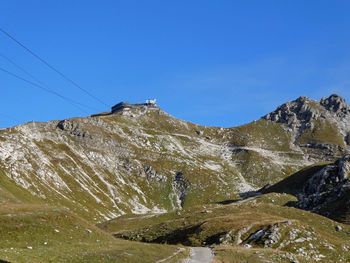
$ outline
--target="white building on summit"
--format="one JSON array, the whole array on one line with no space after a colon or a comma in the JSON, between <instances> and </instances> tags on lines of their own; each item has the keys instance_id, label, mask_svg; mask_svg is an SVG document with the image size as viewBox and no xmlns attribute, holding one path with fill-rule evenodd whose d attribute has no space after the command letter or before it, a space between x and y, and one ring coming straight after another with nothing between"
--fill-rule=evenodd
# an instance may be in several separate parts
<instances>
[{"instance_id":1,"label":"white building on summit","mask_svg":"<svg viewBox=\"0 0 350 263\"><path fill-rule=\"evenodd\" d=\"M152 99L148 99L147 101L146 99L146 104L155 105L156 105L156 99L150 100Z\"/></svg>"},{"instance_id":2,"label":"white building on summit","mask_svg":"<svg viewBox=\"0 0 350 263\"><path fill-rule=\"evenodd\" d=\"M150 100L152 99L147 99L145 103L138 103L134 104L127 102L121 102L112 107L112 113L113 113L117 112L126 108L132 108L145 106L155 108L159 107L156 104L156 99Z\"/></svg>"}]
</instances>

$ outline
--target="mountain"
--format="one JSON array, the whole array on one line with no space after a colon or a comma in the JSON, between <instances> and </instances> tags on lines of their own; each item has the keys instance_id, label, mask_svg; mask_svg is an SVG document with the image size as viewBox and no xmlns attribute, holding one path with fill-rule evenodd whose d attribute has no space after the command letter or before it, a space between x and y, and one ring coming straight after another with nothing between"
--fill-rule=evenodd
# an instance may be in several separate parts
<instances>
[{"instance_id":1,"label":"mountain","mask_svg":"<svg viewBox=\"0 0 350 263\"><path fill-rule=\"evenodd\" d=\"M82 118L74 118L43 123L31 122L11 128L0 130L0 202L10 206L4 214L18 207L38 205L52 209L61 209L93 227L96 223L109 238L109 232L117 236L132 239L127 230L138 234L141 241L167 243L194 245L217 244L223 233L240 231L252 224L228 227L192 240L154 236L150 239L129 227L128 218L136 218L132 227L141 229L146 218L160 218L158 223L177 234L186 232L188 228L200 232L195 226L206 224L206 219L200 222L200 216L189 220L193 223L167 225L161 220L177 218L183 223L184 217L190 219L190 214L210 214L213 224L220 222L215 213L207 212L203 206L210 207L211 211L222 208L229 214L241 212L252 217L253 221L262 216L266 219L264 224L254 223L255 227L245 231L246 236L276 224L280 229L280 224L291 219L284 214L262 214L263 210L292 204L296 207L312 211L346 223L346 211L341 215L336 214L343 205L333 206L339 200L345 200L343 204L347 204L347 183L338 176L319 176L320 171L333 175L342 161L337 161L350 151L350 108L340 96L332 95L319 101L303 97L279 106L276 110L249 124L231 128L208 127L177 119L160 109L153 101L142 104L120 103L113 107L111 112L105 112ZM330 230L336 223L325 221L330 226L325 230L321 227L315 231L328 231L332 237L329 242L336 244L340 237L347 241L343 235ZM263 199L269 204L260 204L261 212L252 214L249 204ZM270 199L274 192L286 194L285 201L271 203ZM227 244L237 246L263 244L247 240L244 242ZM123 229L109 230L114 219ZM334 245L340 254L342 259L346 258L341 246ZM286 251L297 256L297 247ZM299 220L303 228L302 216L296 215L293 220ZM326 193L327 204L318 199ZM166 247L167 254L179 248ZM281 212L286 211L299 211L287 206ZM249 197L236 203L240 196ZM237 214L231 216L231 220L238 220ZM255 196L257 192L264 194L262 198ZM238 210L232 210L232 206L241 206ZM323 189L313 187L315 183ZM345 191L343 196L337 191ZM326 253L328 258L335 257Z\"/></svg>"},{"instance_id":2,"label":"mountain","mask_svg":"<svg viewBox=\"0 0 350 263\"><path fill-rule=\"evenodd\" d=\"M344 125L350 117L349 108L339 96L333 95L318 102L302 97L295 101L282 105L274 112L257 121L236 128L221 128L201 126L174 118L157 107L142 105L132 108L122 108L111 114L105 114L84 118L76 118L45 123L32 122L0 131L0 165L3 181L2 189L20 200L31 199L39 200L52 205L64 206L81 215L97 222L127 213L161 212L208 202L213 202L233 198L238 193L258 188L268 183L273 183L306 166L316 162L333 160L348 150L349 126Z\"/></svg>"}]
</instances>

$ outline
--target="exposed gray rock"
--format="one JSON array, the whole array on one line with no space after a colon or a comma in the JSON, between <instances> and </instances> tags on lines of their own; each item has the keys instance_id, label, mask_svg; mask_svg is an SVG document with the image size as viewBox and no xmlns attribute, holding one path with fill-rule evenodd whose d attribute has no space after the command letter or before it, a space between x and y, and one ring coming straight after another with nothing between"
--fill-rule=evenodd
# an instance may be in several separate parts
<instances>
[{"instance_id":1,"label":"exposed gray rock","mask_svg":"<svg viewBox=\"0 0 350 263\"><path fill-rule=\"evenodd\" d=\"M298 196L298 201L296 206L300 208L313 211L321 214L325 216L332 217L333 212L338 213L336 206L339 200L346 200L348 194L350 190L349 174L350 170L350 155L346 155L335 163L327 165L321 170L310 177L307 181L302 191Z\"/></svg>"},{"instance_id":2,"label":"exposed gray rock","mask_svg":"<svg viewBox=\"0 0 350 263\"><path fill-rule=\"evenodd\" d=\"M278 243L281 238L281 234L279 233L280 225L283 225L281 224L274 224L273 226L269 226L265 228L259 230L250 235L246 241L249 244L255 243L264 245L264 247L269 247L274 244Z\"/></svg>"},{"instance_id":3,"label":"exposed gray rock","mask_svg":"<svg viewBox=\"0 0 350 263\"><path fill-rule=\"evenodd\" d=\"M350 106L346 104L345 99L338 95L334 94L327 98L322 98L320 102L302 96L294 101L288 102L280 106L274 111L264 116L263 119L286 124L287 128L294 134L295 142L305 130L310 130L314 128L316 120L326 120L339 129L340 134L343 136L345 145L349 145L350 123ZM314 148L324 150L328 150L331 152L335 152L339 150L344 152L344 149L337 149L337 146L327 145L326 144L322 145L316 143L312 143L308 145L299 145L302 147Z\"/></svg>"},{"instance_id":4,"label":"exposed gray rock","mask_svg":"<svg viewBox=\"0 0 350 263\"><path fill-rule=\"evenodd\" d=\"M183 205L186 195L186 191L189 186L189 182L187 178L184 176L182 172L177 172L173 182L173 188L176 195L178 199L178 203L181 209L183 206Z\"/></svg>"},{"instance_id":5,"label":"exposed gray rock","mask_svg":"<svg viewBox=\"0 0 350 263\"><path fill-rule=\"evenodd\" d=\"M325 118L332 114L336 116L341 118L350 115L350 106L346 104L345 99L338 95L334 94L327 98L322 98L320 102L308 98L303 96L300 97L294 101L288 102L280 106L273 112L263 117L265 119L278 122L285 123L291 126L300 126L307 123L320 117Z\"/></svg>"},{"instance_id":6,"label":"exposed gray rock","mask_svg":"<svg viewBox=\"0 0 350 263\"><path fill-rule=\"evenodd\" d=\"M336 231L341 231L342 229L343 228L339 225L338 225L335 227Z\"/></svg>"},{"instance_id":7,"label":"exposed gray rock","mask_svg":"<svg viewBox=\"0 0 350 263\"><path fill-rule=\"evenodd\" d=\"M290 225L293 223L289 220L282 222L282 224L286 225Z\"/></svg>"},{"instance_id":8,"label":"exposed gray rock","mask_svg":"<svg viewBox=\"0 0 350 263\"><path fill-rule=\"evenodd\" d=\"M167 180L167 177L158 173L157 172L153 167L149 165L145 165L144 167L144 171L148 180L154 180L158 181L163 182Z\"/></svg>"},{"instance_id":9,"label":"exposed gray rock","mask_svg":"<svg viewBox=\"0 0 350 263\"><path fill-rule=\"evenodd\" d=\"M88 137L89 135L90 134L86 131L83 131L78 122L75 121L70 119L66 119L68 120L64 120L60 121L57 125L57 128L63 131L67 132L72 135L79 137Z\"/></svg>"},{"instance_id":10,"label":"exposed gray rock","mask_svg":"<svg viewBox=\"0 0 350 263\"><path fill-rule=\"evenodd\" d=\"M339 115L345 114L343 115L345 115L350 113L350 107L346 104L345 99L340 96L336 94L333 94L328 98L323 97L320 102L321 105L329 111L336 113Z\"/></svg>"},{"instance_id":11,"label":"exposed gray rock","mask_svg":"<svg viewBox=\"0 0 350 263\"><path fill-rule=\"evenodd\" d=\"M350 143L350 132L347 132L345 137L345 141L346 145L348 145L349 147Z\"/></svg>"},{"instance_id":12,"label":"exposed gray rock","mask_svg":"<svg viewBox=\"0 0 350 263\"><path fill-rule=\"evenodd\" d=\"M204 133L202 131L198 130L196 130L197 135L202 135Z\"/></svg>"},{"instance_id":13,"label":"exposed gray rock","mask_svg":"<svg viewBox=\"0 0 350 263\"><path fill-rule=\"evenodd\" d=\"M297 100L286 103L280 106L273 112L263 117L265 119L277 122L285 123L294 128L299 127L307 128L311 125L310 122L321 116L322 109L317 109L314 105L318 104L318 102L302 96L297 99Z\"/></svg>"}]
</instances>

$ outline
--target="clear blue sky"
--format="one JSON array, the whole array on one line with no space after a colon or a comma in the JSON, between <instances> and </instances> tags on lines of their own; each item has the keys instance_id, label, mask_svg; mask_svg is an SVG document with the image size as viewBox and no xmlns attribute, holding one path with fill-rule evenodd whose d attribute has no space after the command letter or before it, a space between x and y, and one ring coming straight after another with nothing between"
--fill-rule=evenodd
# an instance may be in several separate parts
<instances>
[{"instance_id":1,"label":"clear blue sky","mask_svg":"<svg viewBox=\"0 0 350 263\"><path fill-rule=\"evenodd\" d=\"M303 95L319 100L323 96L338 93L350 102L350 1L327 0L273 0L243 0L239 1L225 0L146 0L110 0L58 0L54 1L22 0L1 0L0 5L0 27L5 30L94 95L110 106L122 101L141 102L149 98L157 98L161 108L176 117L201 124L228 127L235 126L255 120L275 109L278 105ZM58 76L0 32L0 52L13 60L57 92L96 109L83 111L70 103L0 72L0 128L11 126L33 120L44 121L80 116L108 110L108 107L91 98ZM26 75L0 57L0 66L29 79Z\"/></svg>"}]
</instances>

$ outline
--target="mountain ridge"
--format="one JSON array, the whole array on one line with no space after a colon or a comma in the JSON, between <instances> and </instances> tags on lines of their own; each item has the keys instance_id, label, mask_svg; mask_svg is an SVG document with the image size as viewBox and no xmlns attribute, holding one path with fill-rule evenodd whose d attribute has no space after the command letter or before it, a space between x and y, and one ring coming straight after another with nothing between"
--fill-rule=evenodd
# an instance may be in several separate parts
<instances>
[{"instance_id":1,"label":"mountain ridge","mask_svg":"<svg viewBox=\"0 0 350 263\"><path fill-rule=\"evenodd\" d=\"M136 213L169 211L169 209L177 209L195 204L229 199L240 192L259 188L267 183L276 182L294 171L318 161L334 160L334 156L345 152L344 141L326 141L303 138L303 144L293 141L293 134L281 119L272 120L281 114L280 110L252 123L232 128L223 128L202 126L174 118L157 107L141 106L123 108L112 114L82 118L75 118L45 123L32 122L0 131L0 167L4 174L17 185L24 188L37 198L54 200L84 215L90 214L83 200L87 199L99 213L88 217L110 219L129 211ZM175 177L180 172L187 187L179 186ZM323 126L313 122L304 132ZM299 99L294 102L307 103L307 99ZM330 109L334 110L334 103L330 103ZM77 197L76 191L81 195L81 199ZM128 193L133 193L132 198L128 197ZM210 180L216 183L210 185Z\"/></svg>"},{"instance_id":2,"label":"mountain ridge","mask_svg":"<svg viewBox=\"0 0 350 263\"><path fill-rule=\"evenodd\" d=\"M275 111L252 123L230 128L208 127L177 119L154 105L117 104L118 109L84 118L72 118L47 122L31 122L0 131L0 202L3 208L0 212L0 225L4 230L4 242L0 242L0 252L10 256L3 259L24 263L29 259L46 257L55 260L54 251L46 248L48 241L55 243L51 248L59 251L57 261L67 261L67 250L74 254L76 262L83 259L92 262L101 257L107 262L139 262L140 256L147 255L147 263L166 258L178 263L189 251L179 246L213 246L216 260L227 262L234 255L244 259L253 257L255 262L270 261L274 262L349 261L350 227L332 220L348 223L347 198L349 161L347 140L349 108L341 97L333 95L319 102L302 97L278 107ZM11 235L12 220L18 220L26 234L25 241L15 241ZM171 243L175 246L151 244L136 244L141 250L135 253L133 242L122 239L155 243ZM73 237L72 246L63 245L61 231ZM64 219L62 224L52 218L76 218L75 230ZM52 220L42 235L38 229L43 220ZM104 240L98 247L95 243L95 237ZM37 236L40 241L32 242L28 236ZM84 252L86 248L95 248L88 255ZM163 255L155 253L158 248ZM327 219L315 213L331 218Z\"/></svg>"}]
</instances>

